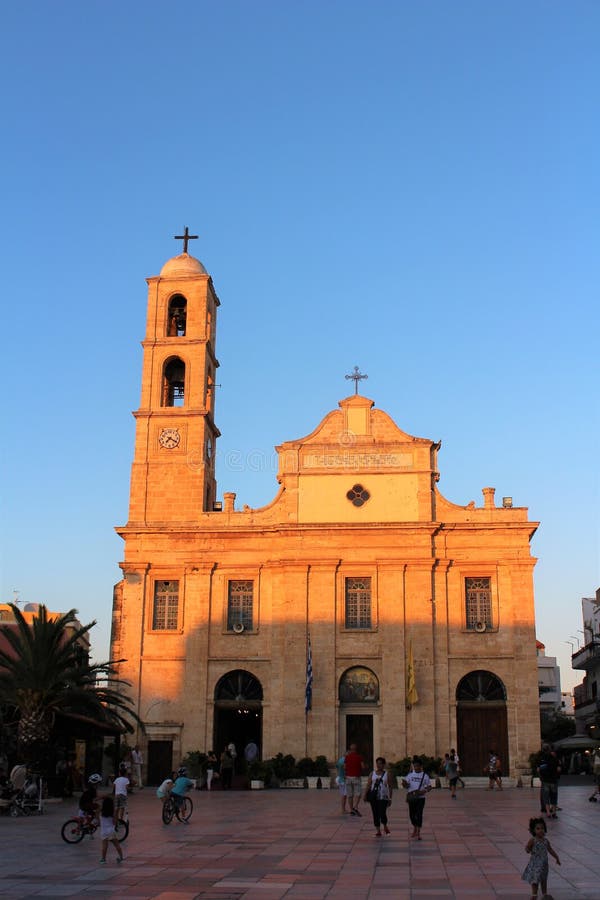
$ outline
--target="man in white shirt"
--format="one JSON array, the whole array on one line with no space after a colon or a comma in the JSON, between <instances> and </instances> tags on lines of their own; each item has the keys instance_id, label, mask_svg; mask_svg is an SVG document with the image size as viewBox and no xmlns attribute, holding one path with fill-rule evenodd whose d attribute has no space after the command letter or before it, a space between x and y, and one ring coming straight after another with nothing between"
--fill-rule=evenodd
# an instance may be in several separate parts
<instances>
[{"instance_id":1,"label":"man in white shirt","mask_svg":"<svg viewBox=\"0 0 600 900\"><path fill-rule=\"evenodd\" d=\"M134 778L136 786L141 790L143 786L142 781L142 774L143 756L137 743L131 753L131 758Z\"/></svg>"},{"instance_id":2,"label":"man in white shirt","mask_svg":"<svg viewBox=\"0 0 600 900\"><path fill-rule=\"evenodd\" d=\"M116 820L123 819L127 803L127 790L130 783L129 779L126 774L126 768L124 764L120 764L119 775L114 781L113 786L115 797L115 816Z\"/></svg>"}]
</instances>

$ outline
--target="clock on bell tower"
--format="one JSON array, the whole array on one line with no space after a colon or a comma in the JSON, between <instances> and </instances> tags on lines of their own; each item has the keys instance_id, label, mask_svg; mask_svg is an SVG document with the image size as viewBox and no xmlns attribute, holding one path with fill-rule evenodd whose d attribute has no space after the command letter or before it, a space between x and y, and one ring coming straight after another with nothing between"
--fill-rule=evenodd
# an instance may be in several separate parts
<instances>
[{"instance_id":1,"label":"clock on bell tower","mask_svg":"<svg viewBox=\"0 0 600 900\"><path fill-rule=\"evenodd\" d=\"M216 495L216 484L214 470L215 443L220 434L214 423L214 398L215 374L219 364L215 355L216 311L220 304L211 279L201 262L187 252L188 241L196 238L186 230L183 236L184 252L167 261L158 276L148 278L147 326L143 347L142 387L140 407L134 414L136 421L135 455L132 467L129 524L151 524L159 522L193 523L202 511L212 511Z\"/></svg>"}]
</instances>

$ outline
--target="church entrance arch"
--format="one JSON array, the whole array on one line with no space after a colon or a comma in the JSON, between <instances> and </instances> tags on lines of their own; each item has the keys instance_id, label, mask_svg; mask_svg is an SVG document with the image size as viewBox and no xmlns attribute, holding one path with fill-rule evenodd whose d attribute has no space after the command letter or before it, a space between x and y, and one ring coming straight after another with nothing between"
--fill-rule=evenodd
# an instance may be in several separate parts
<instances>
[{"instance_id":1,"label":"church entrance arch","mask_svg":"<svg viewBox=\"0 0 600 900\"><path fill-rule=\"evenodd\" d=\"M262 758L262 711L263 691L262 686L258 679L248 671L239 669L230 671L221 677L216 685L214 695L214 726L213 730L214 742L213 748L218 757L228 744L234 743L237 751L236 772L242 771L245 746L252 740L259 748L259 758Z\"/></svg>"},{"instance_id":2,"label":"church entrance arch","mask_svg":"<svg viewBox=\"0 0 600 900\"><path fill-rule=\"evenodd\" d=\"M481 776L489 758L489 751L494 750L501 760L503 774L509 775L508 734L505 686L499 678L492 673L484 670L477 670L469 673L462 678L456 689L457 711L457 749L459 754L463 773L468 776Z\"/></svg>"},{"instance_id":3,"label":"church entrance arch","mask_svg":"<svg viewBox=\"0 0 600 900\"><path fill-rule=\"evenodd\" d=\"M339 682L340 720L340 751L345 752L352 743L356 743L358 752L362 755L369 769L373 768L374 745L378 734L379 680L373 671L365 667L356 666L344 671Z\"/></svg>"}]
</instances>

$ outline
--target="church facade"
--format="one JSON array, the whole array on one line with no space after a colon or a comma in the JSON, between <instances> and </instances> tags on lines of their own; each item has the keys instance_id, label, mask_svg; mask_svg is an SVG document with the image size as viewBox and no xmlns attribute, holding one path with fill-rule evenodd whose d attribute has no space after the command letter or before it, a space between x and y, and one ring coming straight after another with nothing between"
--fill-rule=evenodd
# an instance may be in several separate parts
<instances>
[{"instance_id":1,"label":"church facade","mask_svg":"<svg viewBox=\"0 0 600 900\"><path fill-rule=\"evenodd\" d=\"M136 431L128 523L116 529L124 541L123 578L114 588L111 656L122 661L118 674L130 682L146 732L138 737L145 748L150 784L190 751L222 750L232 740L239 749L253 739L264 759L283 751L296 757L324 755L332 762L353 741L369 761L379 753L394 761L414 752L440 755L457 746L466 775L480 775L491 747L501 758L507 775L527 771L529 754L540 746L531 538L538 524L528 520L527 509L495 504L494 488L483 488L482 504L454 505L437 490L439 443L407 434L371 400L356 392L345 398L308 435L277 446L279 490L269 506L237 509L235 492L216 495L215 454L219 432L215 422L216 325L219 300L208 272L187 251L166 262L159 276L150 278L140 406L135 413ZM307 662L314 673L307 692Z\"/></svg>"}]
</instances>

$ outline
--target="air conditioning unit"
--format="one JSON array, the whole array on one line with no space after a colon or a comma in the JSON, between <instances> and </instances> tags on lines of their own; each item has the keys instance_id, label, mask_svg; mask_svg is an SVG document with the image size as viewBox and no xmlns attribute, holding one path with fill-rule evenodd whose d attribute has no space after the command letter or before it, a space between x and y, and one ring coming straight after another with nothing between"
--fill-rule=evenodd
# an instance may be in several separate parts
<instances>
[{"instance_id":1,"label":"air conditioning unit","mask_svg":"<svg viewBox=\"0 0 600 900\"><path fill-rule=\"evenodd\" d=\"M240 622L233 624L233 630L236 634L240 634L244 632L245 628L244 624Z\"/></svg>"},{"instance_id":2,"label":"air conditioning unit","mask_svg":"<svg viewBox=\"0 0 600 900\"><path fill-rule=\"evenodd\" d=\"M486 630L486 623L482 621L478 621L475 625L475 631L479 633L484 633Z\"/></svg>"}]
</instances>

